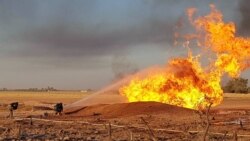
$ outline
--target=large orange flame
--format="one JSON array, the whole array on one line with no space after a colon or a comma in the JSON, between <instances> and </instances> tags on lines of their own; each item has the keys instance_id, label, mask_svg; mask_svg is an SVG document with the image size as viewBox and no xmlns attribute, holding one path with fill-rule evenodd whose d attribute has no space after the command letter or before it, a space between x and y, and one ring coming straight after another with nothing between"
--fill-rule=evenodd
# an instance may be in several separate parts
<instances>
[{"instance_id":1,"label":"large orange flame","mask_svg":"<svg viewBox=\"0 0 250 141\"><path fill-rule=\"evenodd\" d=\"M210 49L217 54L217 58L214 65L218 69L222 72L224 72L228 73L231 77L235 77L239 76L240 72L248 67L249 67L247 63L249 62L250 58L250 40L249 38L237 37L235 35L236 30L234 22L224 23L222 18L223 16L215 7L214 5L210 5L212 12L208 15L197 19L193 22L196 28L199 33L200 39L205 39L202 41L200 41L200 44Z\"/></svg>"},{"instance_id":2,"label":"large orange flame","mask_svg":"<svg viewBox=\"0 0 250 141\"><path fill-rule=\"evenodd\" d=\"M188 13L190 23L195 26L197 33L193 34L190 39L197 39L197 45L205 48L214 52L215 56L209 68L202 68L199 62L199 57L193 57L190 51L188 58L176 58L169 61L163 72L150 74L144 78L139 78L135 77L127 86L120 87L120 93L128 98L128 102L143 101L155 101L169 104L194 109L203 109L211 103L215 106L221 103L223 99L223 92L220 85L221 78L224 73L228 73L232 77L237 77L243 69L246 69L250 58L250 39L246 39L241 37L235 37L235 26L232 22L228 23L224 23L222 19L222 14L216 9L214 5L211 5L211 13L205 16L194 19L194 15L197 10L194 8L187 10L187 15Z\"/></svg>"}]
</instances>

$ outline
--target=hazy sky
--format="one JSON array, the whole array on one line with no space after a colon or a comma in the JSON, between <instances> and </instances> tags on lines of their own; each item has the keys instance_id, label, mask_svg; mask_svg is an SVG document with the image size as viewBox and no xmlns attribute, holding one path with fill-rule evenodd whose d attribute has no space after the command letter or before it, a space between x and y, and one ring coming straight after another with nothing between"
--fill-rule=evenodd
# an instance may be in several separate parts
<instances>
[{"instance_id":1,"label":"hazy sky","mask_svg":"<svg viewBox=\"0 0 250 141\"><path fill-rule=\"evenodd\" d=\"M0 73L1 77L0 82L0 88L27 88L36 87L40 88L50 86L60 89L77 89L92 88L97 89L111 83L115 78L119 74L141 69L156 64L165 64L168 58L185 54L185 49L173 47L173 34L175 26L181 18L185 18L185 10L189 7L197 7L202 15L209 10L209 3L214 1L202 0L100 0L21 0L0 0ZM250 35L250 8L247 0L215 0L214 3L222 12L226 21L234 21L237 25L239 29L238 35Z\"/></svg>"}]
</instances>

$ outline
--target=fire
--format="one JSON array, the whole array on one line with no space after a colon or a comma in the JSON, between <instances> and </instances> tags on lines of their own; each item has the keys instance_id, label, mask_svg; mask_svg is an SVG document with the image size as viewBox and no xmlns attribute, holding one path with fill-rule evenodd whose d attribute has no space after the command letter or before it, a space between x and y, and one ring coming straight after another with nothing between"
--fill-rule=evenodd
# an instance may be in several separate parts
<instances>
[{"instance_id":1,"label":"fire","mask_svg":"<svg viewBox=\"0 0 250 141\"><path fill-rule=\"evenodd\" d=\"M213 72L209 73L205 73L201 67L197 58L190 56L187 58L177 58L170 61L167 66L164 73L158 74L153 74L142 80L136 79L132 80L128 86L123 87L120 91L125 94L130 102L141 101L156 101L169 104L193 109L204 108L208 104L212 102L217 105L221 102L222 98L222 91L220 87L220 77L217 77Z\"/></svg>"},{"instance_id":2,"label":"fire","mask_svg":"<svg viewBox=\"0 0 250 141\"><path fill-rule=\"evenodd\" d=\"M135 76L127 86L124 86L119 90L121 94L126 96L129 102L144 101L155 101L187 108L196 109L203 109L211 103L213 107L220 104L223 99L223 92L220 85L221 77L226 73L232 77L237 77L243 69L247 68L250 57L250 39L235 36L236 29L234 23L230 22L225 24L222 19L223 15L216 9L214 5L211 5L211 13L202 17L194 18L194 14L198 11L194 8L187 10L187 14L190 22L195 28L197 32L188 37L189 40L197 40L197 46L199 46L209 50L214 54L213 60L207 69L202 67L199 61L200 57L193 57L190 51L188 58L176 58L169 61L163 69L164 71L147 75L145 78L138 78Z\"/></svg>"},{"instance_id":3,"label":"fire","mask_svg":"<svg viewBox=\"0 0 250 141\"><path fill-rule=\"evenodd\" d=\"M231 77L235 77L239 76L240 72L248 67L249 67L247 63L250 59L250 40L249 38L237 37L235 36L236 30L235 24L233 22L225 23L223 21L223 15L216 9L214 5L210 5L212 12L206 16L202 17L199 18L194 21L194 25L195 25L197 30L200 34L199 36L204 38L203 43L201 40L200 42L202 45L208 48L217 54L217 59L215 61L215 67L221 71L221 72L225 72L229 74Z\"/></svg>"}]
</instances>

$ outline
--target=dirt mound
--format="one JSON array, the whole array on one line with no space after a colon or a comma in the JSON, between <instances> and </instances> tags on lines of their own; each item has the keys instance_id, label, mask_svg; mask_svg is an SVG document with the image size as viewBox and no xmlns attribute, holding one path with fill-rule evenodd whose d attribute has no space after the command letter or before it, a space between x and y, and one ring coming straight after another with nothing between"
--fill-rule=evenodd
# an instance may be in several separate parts
<instances>
[{"instance_id":1,"label":"dirt mound","mask_svg":"<svg viewBox=\"0 0 250 141\"><path fill-rule=\"evenodd\" d=\"M194 110L179 107L171 105L155 102L134 102L132 103L128 103L108 104L103 104L88 106L81 109L72 110L69 112L65 112L65 114L72 116L85 116L83 117L90 116L100 116L108 118L122 117L127 116L143 115L158 114L165 114L173 116L187 116L192 115L194 114Z\"/></svg>"}]
</instances>

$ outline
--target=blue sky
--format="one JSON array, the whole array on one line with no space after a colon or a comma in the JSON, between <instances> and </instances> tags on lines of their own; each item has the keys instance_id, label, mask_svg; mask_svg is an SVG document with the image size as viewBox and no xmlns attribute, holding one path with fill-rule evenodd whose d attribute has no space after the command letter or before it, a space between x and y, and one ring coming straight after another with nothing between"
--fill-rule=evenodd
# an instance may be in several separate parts
<instances>
[{"instance_id":1,"label":"blue sky","mask_svg":"<svg viewBox=\"0 0 250 141\"><path fill-rule=\"evenodd\" d=\"M164 65L169 58L185 55L186 50L173 47L173 36L174 28L180 18L185 18L185 10L190 7L198 7L200 15L209 11L209 2L214 2L218 8L223 12L226 21L234 21L239 27L239 34L247 36L250 32L250 27L248 27L249 15L249 9L245 6L249 2L242 0L241 1L229 0L210 1L204 0L159 0L155 1L149 0L70 0L24 0L20 1L16 0L0 0L0 72L1 78L0 83L0 87L15 88L28 88L35 87L40 88L50 86L61 89L82 89L89 88L98 89L112 82L120 74L127 73L142 69L146 67L159 64Z\"/></svg>"}]
</instances>

